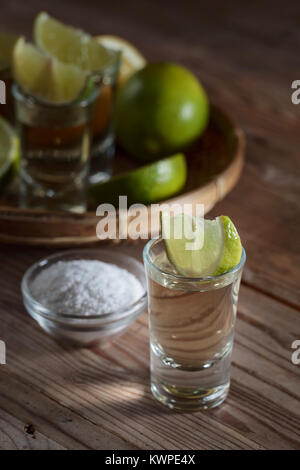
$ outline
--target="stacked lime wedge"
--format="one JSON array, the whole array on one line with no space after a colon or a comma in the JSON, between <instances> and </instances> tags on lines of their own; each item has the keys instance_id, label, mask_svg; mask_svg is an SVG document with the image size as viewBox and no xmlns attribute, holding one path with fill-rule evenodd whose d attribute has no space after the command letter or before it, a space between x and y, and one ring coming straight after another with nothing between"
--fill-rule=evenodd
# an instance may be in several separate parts
<instances>
[{"instance_id":1,"label":"stacked lime wedge","mask_svg":"<svg viewBox=\"0 0 300 470\"><path fill-rule=\"evenodd\" d=\"M17 41L13 50L13 70L14 78L23 90L43 102L55 104L62 104L69 103L81 97L90 77L92 72L100 70L110 65L116 56L105 47L86 33L78 29L63 24L43 12L37 15L34 24L34 38L35 44L27 43L22 37Z\"/></svg>"},{"instance_id":2,"label":"stacked lime wedge","mask_svg":"<svg viewBox=\"0 0 300 470\"><path fill-rule=\"evenodd\" d=\"M41 50L62 62L62 63L75 65L83 70L90 71L98 71L110 64L112 57L107 48L103 47L99 42L88 34L81 30L64 24L44 12L40 12L37 16L34 23L34 39L36 44Z\"/></svg>"},{"instance_id":3,"label":"stacked lime wedge","mask_svg":"<svg viewBox=\"0 0 300 470\"><path fill-rule=\"evenodd\" d=\"M19 142L15 132L13 129L4 118L0 117L0 192L11 181L16 172L19 160Z\"/></svg>"},{"instance_id":4,"label":"stacked lime wedge","mask_svg":"<svg viewBox=\"0 0 300 470\"><path fill-rule=\"evenodd\" d=\"M176 268L177 272L185 276L198 277L203 277L221 274L229 271L239 264L241 259L242 249L241 240L235 227L229 217L222 215L213 220L196 218L187 214L180 214L172 217L166 212L161 212L161 229L167 256L172 265Z\"/></svg>"},{"instance_id":5,"label":"stacked lime wedge","mask_svg":"<svg viewBox=\"0 0 300 470\"><path fill-rule=\"evenodd\" d=\"M15 79L25 92L29 93L43 101L56 104L68 103L73 101L78 97L85 87L87 80L87 73L75 65L69 64L65 64L45 54L32 44L28 43L21 37L15 45L13 53L13 71Z\"/></svg>"}]
</instances>

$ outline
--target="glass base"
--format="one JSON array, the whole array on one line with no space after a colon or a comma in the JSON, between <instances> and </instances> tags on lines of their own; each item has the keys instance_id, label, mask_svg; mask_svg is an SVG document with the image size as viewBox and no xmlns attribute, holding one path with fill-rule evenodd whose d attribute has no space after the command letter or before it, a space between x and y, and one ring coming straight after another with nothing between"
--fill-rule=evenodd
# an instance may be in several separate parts
<instances>
[{"instance_id":1,"label":"glass base","mask_svg":"<svg viewBox=\"0 0 300 470\"><path fill-rule=\"evenodd\" d=\"M230 385L230 382L211 389L196 389L180 388L172 386L163 382L158 378L152 374L151 381L151 390L154 397L161 403L171 409L183 411L197 411L210 409L219 406L227 397Z\"/></svg>"},{"instance_id":2,"label":"glass base","mask_svg":"<svg viewBox=\"0 0 300 470\"><path fill-rule=\"evenodd\" d=\"M192 411L208 409L218 406L224 401L228 393L230 384L231 340L227 348L223 351L223 355L209 362L199 364L195 359L193 363L186 364L176 362L171 358L164 355L160 347L155 343L151 342L151 386L152 392L156 399L170 408L185 411Z\"/></svg>"},{"instance_id":3,"label":"glass base","mask_svg":"<svg viewBox=\"0 0 300 470\"><path fill-rule=\"evenodd\" d=\"M28 184L28 183L22 180L20 184L19 203L20 207L25 208L29 208L53 211L65 211L77 213L84 213L87 209L85 186L83 183L76 187L72 187L68 190L58 193L40 186Z\"/></svg>"},{"instance_id":4,"label":"glass base","mask_svg":"<svg viewBox=\"0 0 300 470\"><path fill-rule=\"evenodd\" d=\"M115 143L113 135L109 135L101 142L97 141L93 143L90 164L90 170L88 179L90 184L95 184L104 182L111 178L113 171L113 162L115 154Z\"/></svg>"}]
</instances>

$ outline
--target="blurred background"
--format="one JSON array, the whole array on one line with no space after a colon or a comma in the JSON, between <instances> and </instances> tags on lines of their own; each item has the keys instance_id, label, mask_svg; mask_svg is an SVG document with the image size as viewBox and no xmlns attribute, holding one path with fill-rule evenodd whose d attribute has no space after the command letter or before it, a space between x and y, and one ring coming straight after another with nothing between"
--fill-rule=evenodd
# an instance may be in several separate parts
<instances>
[{"instance_id":1,"label":"blurred background","mask_svg":"<svg viewBox=\"0 0 300 470\"><path fill-rule=\"evenodd\" d=\"M137 46L149 61L164 60L177 61L186 66L196 73L210 94L211 100L225 107L230 106L231 112L248 133L260 138L269 132L278 133L282 129L277 120L283 109L286 120L285 130L292 136L299 130L293 116L298 110L291 103L291 82L296 79L299 71L300 34L299 29L300 6L298 1L279 2L266 0L241 2L237 0L209 2L205 1L153 0L113 0L107 1L87 0L83 1L69 0L54 0L50 2L35 0L20 1L12 0L1 4L0 29L31 37L32 23L34 18L39 11L44 10L67 24L80 27L93 34L114 34L126 38ZM263 113L268 113L267 124ZM269 129L271 117L275 120ZM261 125L257 128L258 118Z\"/></svg>"},{"instance_id":2,"label":"blurred background","mask_svg":"<svg viewBox=\"0 0 300 470\"><path fill-rule=\"evenodd\" d=\"M162 1L146 0L73 1L69 0L53 0L49 2L34 0L21 1L12 0L1 5L0 29L31 36L32 24L37 13L44 10L63 22L82 28L92 34L115 34L129 40L142 52L149 61L175 61L191 69L202 82L209 95L210 100L224 109L245 132L247 141L246 163L241 179L234 189L209 215L228 213L238 224L241 235L249 254L245 279L270 290L280 296L285 294L294 299L296 286L294 276L300 265L290 247L294 247L298 229L297 220L299 212L299 183L300 107L291 103L291 82L299 77L300 32L299 28L300 6L298 1L279 2L273 1L235 1L219 2L166 0ZM274 276L275 271L281 272L283 266L288 274L283 289L281 275ZM266 267L265 273L258 269L263 255Z\"/></svg>"}]
</instances>

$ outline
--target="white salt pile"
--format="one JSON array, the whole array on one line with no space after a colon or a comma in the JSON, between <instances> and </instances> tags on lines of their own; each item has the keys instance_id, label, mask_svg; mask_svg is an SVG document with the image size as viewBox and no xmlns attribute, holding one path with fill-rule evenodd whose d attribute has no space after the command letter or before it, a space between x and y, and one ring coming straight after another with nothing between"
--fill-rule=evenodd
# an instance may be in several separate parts
<instances>
[{"instance_id":1,"label":"white salt pile","mask_svg":"<svg viewBox=\"0 0 300 470\"><path fill-rule=\"evenodd\" d=\"M99 315L120 310L135 302L143 295L144 289L139 280L132 274L126 270L115 265L95 260L74 260L72 261L59 261L40 272L33 281L31 287L32 296L44 306L55 312L80 316Z\"/></svg>"}]
</instances>

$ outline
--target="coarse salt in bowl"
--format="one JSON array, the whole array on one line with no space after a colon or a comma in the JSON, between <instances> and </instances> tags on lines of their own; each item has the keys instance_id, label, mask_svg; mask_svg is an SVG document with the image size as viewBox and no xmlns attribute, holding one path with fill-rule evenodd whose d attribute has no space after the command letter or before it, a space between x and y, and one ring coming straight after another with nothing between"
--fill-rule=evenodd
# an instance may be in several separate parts
<instances>
[{"instance_id":1,"label":"coarse salt in bowl","mask_svg":"<svg viewBox=\"0 0 300 470\"><path fill-rule=\"evenodd\" d=\"M92 250L75 250L58 253L43 259L32 265L24 274L21 287L25 308L44 330L62 342L85 347L89 347L97 344L101 346L122 334L135 319L147 309L147 301L146 282L142 263L130 256L108 249L96 249Z\"/></svg>"}]
</instances>

